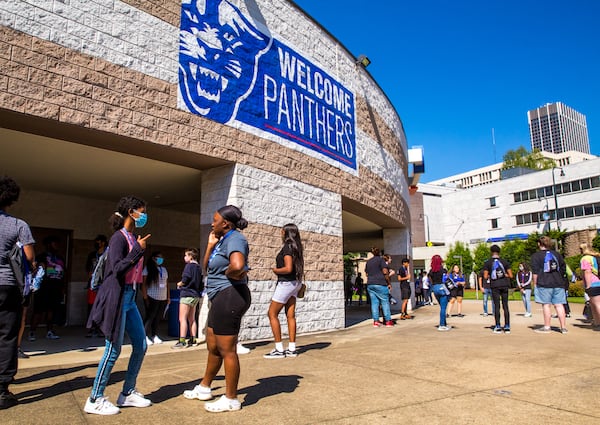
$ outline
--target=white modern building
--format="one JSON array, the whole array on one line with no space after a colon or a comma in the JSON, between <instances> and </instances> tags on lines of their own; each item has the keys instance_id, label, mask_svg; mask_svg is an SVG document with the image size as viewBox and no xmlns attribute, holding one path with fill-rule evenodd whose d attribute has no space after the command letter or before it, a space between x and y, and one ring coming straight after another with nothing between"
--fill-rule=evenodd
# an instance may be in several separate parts
<instances>
[{"instance_id":1,"label":"white modern building","mask_svg":"<svg viewBox=\"0 0 600 425\"><path fill-rule=\"evenodd\" d=\"M547 228L571 231L598 228L600 223L600 157L589 160L497 181L493 183L464 189L447 185L420 184L417 195L422 196L422 207L421 220L413 220L413 256L417 264L427 264L433 254L445 255L450 245L459 241L472 246L482 242L500 242L513 239L525 238L532 232L542 232ZM427 247L423 240L431 242Z\"/></svg>"},{"instance_id":2,"label":"white modern building","mask_svg":"<svg viewBox=\"0 0 600 425\"><path fill-rule=\"evenodd\" d=\"M585 115L560 102L549 103L536 109L528 111L528 119L530 132L531 148L547 152L560 153L571 150L575 150L585 153L590 153L590 147L586 119Z\"/></svg>"}]
</instances>

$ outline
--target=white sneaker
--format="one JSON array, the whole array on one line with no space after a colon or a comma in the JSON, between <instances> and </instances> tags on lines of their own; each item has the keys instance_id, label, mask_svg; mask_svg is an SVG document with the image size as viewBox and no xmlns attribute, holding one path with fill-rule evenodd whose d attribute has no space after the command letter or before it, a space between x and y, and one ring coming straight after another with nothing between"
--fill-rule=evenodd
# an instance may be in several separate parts
<instances>
[{"instance_id":1,"label":"white sneaker","mask_svg":"<svg viewBox=\"0 0 600 425\"><path fill-rule=\"evenodd\" d=\"M162 344L163 342L163 340L162 340L156 335L155 334L153 341L154 344Z\"/></svg>"},{"instance_id":2,"label":"white sneaker","mask_svg":"<svg viewBox=\"0 0 600 425\"><path fill-rule=\"evenodd\" d=\"M248 354L250 351L250 349L244 346L240 343L238 343L236 347L236 350L237 354Z\"/></svg>"},{"instance_id":3,"label":"white sneaker","mask_svg":"<svg viewBox=\"0 0 600 425\"><path fill-rule=\"evenodd\" d=\"M120 409L114 405L109 401L107 397L98 397L95 402L92 402L90 398L87 399L84 408L84 410L86 413L102 415L112 415L120 413Z\"/></svg>"},{"instance_id":4,"label":"white sneaker","mask_svg":"<svg viewBox=\"0 0 600 425\"><path fill-rule=\"evenodd\" d=\"M203 386L199 384L195 386L192 390L185 390L182 395L187 399L197 399L205 401L213 398L212 394L211 389Z\"/></svg>"},{"instance_id":5,"label":"white sneaker","mask_svg":"<svg viewBox=\"0 0 600 425\"><path fill-rule=\"evenodd\" d=\"M136 390L133 390L129 395L125 395L121 392L117 400L117 406L122 407L137 407L142 408L150 406L153 403L148 399L147 399L140 393Z\"/></svg>"},{"instance_id":6,"label":"white sneaker","mask_svg":"<svg viewBox=\"0 0 600 425\"><path fill-rule=\"evenodd\" d=\"M532 317L532 313L525 313L524 316L525 317L527 318Z\"/></svg>"},{"instance_id":7,"label":"white sneaker","mask_svg":"<svg viewBox=\"0 0 600 425\"><path fill-rule=\"evenodd\" d=\"M223 394L217 401L209 403L205 403L204 407L207 411L212 412L219 412L236 411L241 409L241 403L236 399L229 399Z\"/></svg>"},{"instance_id":8,"label":"white sneaker","mask_svg":"<svg viewBox=\"0 0 600 425\"><path fill-rule=\"evenodd\" d=\"M438 326L438 331L447 331L451 330L451 326Z\"/></svg>"},{"instance_id":9,"label":"white sneaker","mask_svg":"<svg viewBox=\"0 0 600 425\"><path fill-rule=\"evenodd\" d=\"M148 347L149 346L153 345L153 341L148 337L146 337L146 342Z\"/></svg>"}]
</instances>

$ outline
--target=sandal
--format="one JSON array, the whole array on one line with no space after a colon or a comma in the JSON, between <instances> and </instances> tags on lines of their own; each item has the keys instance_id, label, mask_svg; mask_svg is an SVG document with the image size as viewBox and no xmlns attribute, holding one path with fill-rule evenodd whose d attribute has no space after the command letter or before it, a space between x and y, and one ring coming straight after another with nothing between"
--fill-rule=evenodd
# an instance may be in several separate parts
<instances>
[{"instance_id":1,"label":"sandal","mask_svg":"<svg viewBox=\"0 0 600 425\"><path fill-rule=\"evenodd\" d=\"M236 411L241 409L241 403L236 399L229 399L223 394L217 401L204 404L205 409L210 412L214 412L218 413L219 412Z\"/></svg>"}]
</instances>

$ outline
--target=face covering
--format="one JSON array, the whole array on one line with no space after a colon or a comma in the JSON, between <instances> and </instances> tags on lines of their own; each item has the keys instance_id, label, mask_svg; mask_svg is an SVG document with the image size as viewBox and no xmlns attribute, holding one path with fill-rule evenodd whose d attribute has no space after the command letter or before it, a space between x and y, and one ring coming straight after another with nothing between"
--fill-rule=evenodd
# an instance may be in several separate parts
<instances>
[{"instance_id":1,"label":"face covering","mask_svg":"<svg viewBox=\"0 0 600 425\"><path fill-rule=\"evenodd\" d=\"M138 218L134 218L135 223L135 227L138 228L144 227L147 222L147 214L143 212L138 212L139 216Z\"/></svg>"},{"instance_id":2,"label":"face covering","mask_svg":"<svg viewBox=\"0 0 600 425\"><path fill-rule=\"evenodd\" d=\"M157 257L155 260L157 265L160 266L163 264L164 260L165 259L161 257Z\"/></svg>"},{"instance_id":3,"label":"face covering","mask_svg":"<svg viewBox=\"0 0 600 425\"><path fill-rule=\"evenodd\" d=\"M519 270L522 271L524 270L524 267L523 266L519 266Z\"/></svg>"}]
</instances>

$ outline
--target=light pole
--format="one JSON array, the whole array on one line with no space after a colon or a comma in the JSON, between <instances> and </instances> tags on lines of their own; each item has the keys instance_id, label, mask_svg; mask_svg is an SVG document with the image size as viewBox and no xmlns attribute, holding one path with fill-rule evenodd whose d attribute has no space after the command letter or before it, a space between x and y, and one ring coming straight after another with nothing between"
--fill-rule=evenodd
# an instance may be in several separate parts
<instances>
[{"instance_id":1,"label":"light pole","mask_svg":"<svg viewBox=\"0 0 600 425\"><path fill-rule=\"evenodd\" d=\"M555 218L556 222L557 230L560 231L560 227L558 215L558 210L557 195L555 178L554 171L556 169L560 169L560 176L564 178L565 174L563 169L559 167L552 167L552 172L553 192L555 208Z\"/></svg>"},{"instance_id":2,"label":"light pole","mask_svg":"<svg viewBox=\"0 0 600 425\"><path fill-rule=\"evenodd\" d=\"M420 213L420 218L421 220L425 220L426 218L426 246L429 246L430 239L429 224L429 218L427 214L422 213L421 215Z\"/></svg>"}]
</instances>

